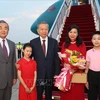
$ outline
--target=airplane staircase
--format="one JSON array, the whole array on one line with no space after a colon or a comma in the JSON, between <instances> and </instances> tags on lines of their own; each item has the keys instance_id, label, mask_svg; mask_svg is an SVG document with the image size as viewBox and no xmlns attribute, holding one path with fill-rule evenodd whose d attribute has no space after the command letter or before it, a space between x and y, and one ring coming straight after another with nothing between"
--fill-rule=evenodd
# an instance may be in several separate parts
<instances>
[{"instance_id":1,"label":"airplane staircase","mask_svg":"<svg viewBox=\"0 0 100 100\"><path fill-rule=\"evenodd\" d=\"M96 31L95 27L94 18L92 12L91 5L87 4L89 5L82 5L76 6L72 6L70 12L69 16L66 18L62 32L61 37L60 35L59 50L60 52L62 44L65 40L66 41L67 34L67 30L69 26L75 24L79 26L80 30L80 36L83 40L86 45L87 50L88 50L93 47L91 41L91 37L93 32ZM54 91L53 94L54 96L58 96L59 99L60 96L60 92L58 91ZM85 93L85 100L88 100L86 99L87 97L87 93ZM87 92L86 90L85 92ZM59 100L58 98L57 100Z\"/></svg>"}]
</instances>

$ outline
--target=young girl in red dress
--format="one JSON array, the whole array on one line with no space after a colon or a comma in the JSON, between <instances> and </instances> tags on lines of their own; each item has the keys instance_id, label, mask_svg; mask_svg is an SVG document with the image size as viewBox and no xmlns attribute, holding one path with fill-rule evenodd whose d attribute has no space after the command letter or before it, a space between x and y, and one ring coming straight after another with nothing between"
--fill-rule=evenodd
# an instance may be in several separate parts
<instances>
[{"instance_id":1,"label":"young girl in red dress","mask_svg":"<svg viewBox=\"0 0 100 100\"><path fill-rule=\"evenodd\" d=\"M30 55L31 57L32 52L32 48L30 44L28 43L26 43L23 48L23 58L22 58L16 63L20 66L16 69L18 70L17 72L18 74L18 78L20 82L19 89L19 100L37 100L36 85L36 79L37 75L36 66L36 62L32 59L31 59Z\"/></svg>"},{"instance_id":2,"label":"young girl in red dress","mask_svg":"<svg viewBox=\"0 0 100 100\"><path fill-rule=\"evenodd\" d=\"M69 27L68 30L68 35L66 40L63 44L61 49L61 53L64 53L66 49L78 51L78 52L82 53L83 56L87 55L86 54L86 47L81 38L80 39L79 31L79 27L75 25L73 25ZM84 100L84 84L78 83L74 83L72 84L71 85L71 89L67 92L61 92L61 100ZM63 60L62 59L63 66L66 67L66 63L65 65Z\"/></svg>"}]
</instances>

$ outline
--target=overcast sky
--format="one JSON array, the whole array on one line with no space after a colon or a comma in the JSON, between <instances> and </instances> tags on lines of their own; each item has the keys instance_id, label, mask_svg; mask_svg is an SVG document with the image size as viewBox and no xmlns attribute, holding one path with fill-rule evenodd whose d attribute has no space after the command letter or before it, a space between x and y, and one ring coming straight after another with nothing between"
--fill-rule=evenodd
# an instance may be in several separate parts
<instances>
[{"instance_id":1,"label":"overcast sky","mask_svg":"<svg viewBox=\"0 0 100 100\"><path fill-rule=\"evenodd\" d=\"M31 32L30 29L30 28L32 24L46 9L58 0L0 0L0 20L4 20L7 21L10 27L9 35L6 37L8 38L15 42L16 43L20 42L23 43L29 42L30 40L36 37L36 35Z\"/></svg>"}]
</instances>

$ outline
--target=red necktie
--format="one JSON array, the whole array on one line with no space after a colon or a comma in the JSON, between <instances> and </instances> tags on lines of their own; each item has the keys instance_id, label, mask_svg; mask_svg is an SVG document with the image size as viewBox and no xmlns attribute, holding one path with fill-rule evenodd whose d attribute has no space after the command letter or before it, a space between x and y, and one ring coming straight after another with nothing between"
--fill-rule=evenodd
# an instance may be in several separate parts
<instances>
[{"instance_id":1,"label":"red necktie","mask_svg":"<svg viewBox=\"0 0 100 100\"><path fill-rule=\"evenodd\" d=\"M43 41L42 48L45 55L46 53L46 51L45 40L41 40Z\"/></svg>"},{"instance_id":2,"label":"red necktie","mask_svg":"<svg viewBox=\"0 0 100 100\"><path fill-rule=\"evenodd\" d=\"M3 41L3 50L6 58L8 59L8 54L7 49L5 45L5 40L1 40Z\"/></svg>"}]
</instances>

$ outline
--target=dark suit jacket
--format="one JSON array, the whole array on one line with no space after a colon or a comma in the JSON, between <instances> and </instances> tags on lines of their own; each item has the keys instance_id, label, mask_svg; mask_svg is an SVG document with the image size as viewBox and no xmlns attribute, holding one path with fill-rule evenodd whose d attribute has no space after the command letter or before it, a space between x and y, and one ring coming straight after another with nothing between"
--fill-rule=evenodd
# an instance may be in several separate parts
<instances>
[{"instance_id":1,"label":"dark suit jacket","mask_svg":"<svg viewBox=\"0 0 100 100\"><path fill-rule=\"evenodd\" d=\"M8 61L6 58L3 51L1 44L0 45L0 89L4 89L7 85L7 82L10 87L11 87L13 82L14 81L12 80L17 78L17 75L15 65L16 59L15 44L13 42L7 39L8 45L9 45L10 53L8 59Z\"/></svg>"},{"instance_id":2,"label":"dark suit jacket","mask_svg":"<svg viewBox=\"0 0 100 100\"><path fill-rule=\"evenodd\" d=\"M37 63L37 79L44 79L45 77L45 75L48 79L52 79L54 75L58 75L60 71L60 61L57 53L58 51L58 44L56 40L52 38L48 37L48 46L46 58L43 52L41 44L40 37L37 38L32 40L31 39L30 43L32 47L33 50L32 55L36 61Z\"/></svg>"}]
</instances>

